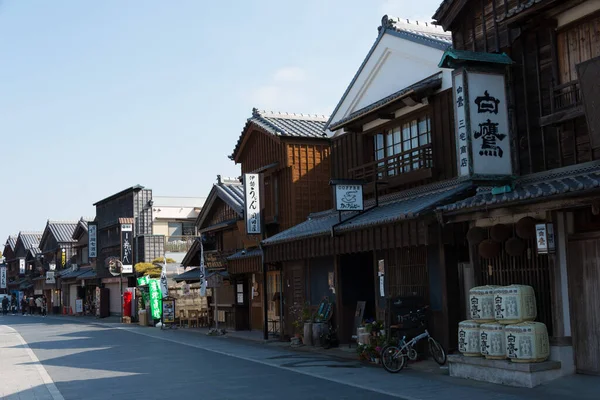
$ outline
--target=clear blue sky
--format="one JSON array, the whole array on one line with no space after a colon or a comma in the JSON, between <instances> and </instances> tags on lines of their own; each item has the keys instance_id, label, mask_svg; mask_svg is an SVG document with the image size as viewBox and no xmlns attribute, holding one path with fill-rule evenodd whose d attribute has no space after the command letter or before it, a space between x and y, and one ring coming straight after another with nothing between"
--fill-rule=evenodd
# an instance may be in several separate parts
<instances>
[{"instance_id":1,"label":"clear blue sky","mask_svg":"<svg viewBox=\"0 0 600 400\"><path fill-rule=\"evenodd\" d=\"M132 185L142 184L161 196L206 196L217 175L237 176L240 168L227 159L253 107L279 111L327 114L331 112L377 36L377 28L383 14L429 21L441 0L241 0L225 1L179 0L175 1L137 0L70 1L66 0L0 0L0 167L2 171L2 193L0 199L0 242L21 230L43 230L47 219L73 220L96 215L92 203Z\"/></svg>"}]
</instances>

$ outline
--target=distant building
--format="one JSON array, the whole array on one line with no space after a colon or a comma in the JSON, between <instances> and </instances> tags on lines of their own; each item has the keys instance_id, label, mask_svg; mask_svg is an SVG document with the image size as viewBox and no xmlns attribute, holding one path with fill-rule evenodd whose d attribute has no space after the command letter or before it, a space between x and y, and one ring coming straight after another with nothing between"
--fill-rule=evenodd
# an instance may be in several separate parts
<instances>
[{"instance_id":1,"label":"distant building","mask_svg":"<svg viewBox=\"0 0 600 400\"><path fill-rule=\"evenodd\" d=\"M199 214L206 199L205 197L187 197L153 196L153 216L152 233L155 235L164 235L165 239L164 249L166 256L174 259L180 263L191 246L197 233L195 225L195 221Z\"/></svg>"}]
</instances>

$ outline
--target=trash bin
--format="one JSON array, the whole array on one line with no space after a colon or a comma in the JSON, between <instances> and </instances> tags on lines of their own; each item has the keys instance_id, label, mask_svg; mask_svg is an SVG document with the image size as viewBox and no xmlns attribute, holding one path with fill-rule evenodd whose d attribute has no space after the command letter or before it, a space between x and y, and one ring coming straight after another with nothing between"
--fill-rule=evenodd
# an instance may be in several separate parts
<instances>
[{"instance_id":1,"label":"trash bin","mask_svg":"<svg viewBox=\"0 0 600 400\"><path fill-rule=\"evenodd\" d=\"M138 314L139 318L139 325L142 326L148 326L148 315L146 311L147 310L140 310Z\"/></svg>"}]
</instances>

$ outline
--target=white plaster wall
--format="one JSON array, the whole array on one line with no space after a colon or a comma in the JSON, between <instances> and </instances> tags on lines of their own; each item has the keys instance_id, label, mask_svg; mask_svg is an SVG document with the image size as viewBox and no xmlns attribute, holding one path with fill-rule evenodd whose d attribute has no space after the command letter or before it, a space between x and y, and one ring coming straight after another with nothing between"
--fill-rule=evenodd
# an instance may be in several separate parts
<instances>
[{"instance_id":1,"label":"white plaster wall","mask_svg":"<svg viewBox=\"0 0 600 400\"><path fill-rule=\"evenodd\" d=\"M351 113L430 76L440 71L444 72L442 90L452 87L451 70L443 70L437 67L443 55L443 51L394 36L386 33L381 39L365 66L332 119L335 122L347 116Z\"/></svg>"}]
</instances>

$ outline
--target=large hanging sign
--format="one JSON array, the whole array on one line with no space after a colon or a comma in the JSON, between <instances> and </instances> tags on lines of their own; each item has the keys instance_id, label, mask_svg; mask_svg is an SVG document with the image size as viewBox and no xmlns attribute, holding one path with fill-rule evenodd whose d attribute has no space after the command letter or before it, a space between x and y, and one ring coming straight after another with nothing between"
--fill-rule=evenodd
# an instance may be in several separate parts
<instances>
[{"instance_id":1,"label":"large hanging sign","mask_svg":"<svg viewBox=\"0 0 600 400\"><path fill-rule=\"evenodd\" d=\"M121 224L121 260L123 265L122 268L123 268L122 273L133 273L133 251L132 246L133 228L133 224Z\"/></svg>"},{"instance_id":2,"label":"large hanging sign","mask_svg":"<svg viewBox=\"0 0 600 400\"><path fill-rule=\"evenodd\" d=\"M26 270L25 261L26 260L22 258L20 259L19 260L19 271L21 275L25 274Z\"/></svg>"},{"instance_id":3,"label":"large hanging sign","mask_svg":"<svg viewBox=\"0 0 600 400\"><path fill-rule=\"evenodd\" d=\"M261 206L260 195L259 174L244 174L245 211L246 230L247 234L261 234L262 230L261 221Z\"/></svg>"},{"instance_id":4,"label":"large hanging sign","mask_svg":"<svg viewBox=\"0 0 600 400\"><path fill-rule=\"evenodd\" d=\"M0 289L6 289L7 287L7 270L6 266L0 266Z\"/></svg>"},{"instance_id":5,"label":"large hanging sign","mask_svg":"<svg viewBox=\"0 0 600 400\"><path fill-rule=\"evenodd\" d=\"M89 259L96 258L97 256L97 227L96 223L90 223L92 222L88 223L88 253Z\"/></svg>"},{"instance_id":6,"label":"large hanging sign","mask_svg":"<svg viewBox=\"0 0 600 400\"><path fill-rule=\"evenodd\" d=\"M45 279L46 284L54 284L56 283L55 276L55 271L47 271L46 274L46 281Z\"/></svg>"},{"instance_id":7,"label":"large hanging sign","mask_svg":"<svg viewBox=\"0 0 600 400\"><path fill-rule=\"evenodd\" d=\"M512 175L512 160L506 91L505 86L505 77L503 73L482 72L459 69L453 73L454 106L456 125L456 137L458 170L460 176L498 177Z\"/></svg>"},{"instance_id":8,"label":"large hanging sign","mask_svg":"<svg viewBox=\"0 0 600 400\"><path fill-rule=\"evenodd\" d=\"M61 254L61 266L64 267L66 266L66 250L64 249L62 249Z\"/></svg>"},{"instance_id":9,"label":"large hanging sign","mask_svg":"<svg viewBox=\"0 0 600 400\"><path fill-rule=\"evenodd\" d=\"M536 233L536 246L538 254L544 254L553 253L556 251L555 238L554 231L552 223L543 223L535 225Z\"/></svg>"},{"instance_id":10,"label":"large hanging sign","mask_svg":"<svg viewBox=\"0 0 600 400\"><path fill-rule=\"evenodd\" d=\"M363 188L362 184L342 183L334 183L336 210L339 211L364 211L363 196Z\"/></svg>"}]
</instances>

